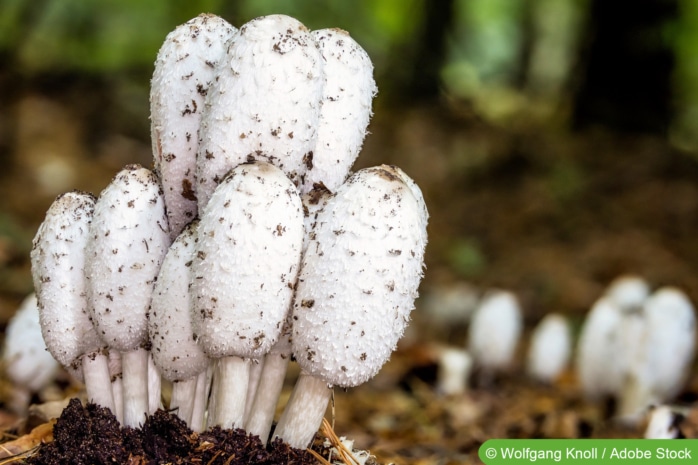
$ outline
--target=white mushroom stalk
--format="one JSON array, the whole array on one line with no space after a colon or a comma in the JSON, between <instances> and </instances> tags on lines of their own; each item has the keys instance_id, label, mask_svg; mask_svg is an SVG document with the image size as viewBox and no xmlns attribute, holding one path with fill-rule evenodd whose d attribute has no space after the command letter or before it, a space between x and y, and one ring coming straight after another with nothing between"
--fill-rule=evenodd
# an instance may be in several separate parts
<instances>
[{"instance_id":1,"label":"white mushroom stalk","mask_svg":"<svg viewBox=\"0 0 698 465\"><path fill-rule=\"evenodd\" d=\"M361 47L347 32L340 29L323 29L312 32L312 37L323 57L323 95L319 123L317 129L317 142L311 156L306 159L306 170L302 178L301 193L308 193L316 183L321 183L334 192L345 180L362 146L371 115L372 100L378 91L373 78L373 65L368 55Z\"/></svg>"},{"instance_id":2,"label":"white mushroom stalk","mask_svg":"<svg viewBox=\"0 0 698 465\"><path fill-rule=\"evenodd\" d=\"M499 290L492 290L484 297L472 316L468 332L468 349L474 359L475 364L481 368L483 373L488 376L511 368L523 325L520 306L517 298L512 292Z\"/></svg>"},{"instance_id":3,"label":"white mushroom stalk","mask_svg":"<svg viewBox=\"0 0 698 465\"><path fill-rule=\"evenodd\" d=\"M199 140L199 129L205 98L215 79L215 70L220 59L224 56L227 42L236 29L220 17L210 14L202 14L178 27L167 36L157 55L150 93L151 115L151 135L155 168L160 173L169 222L171 239L175 239L187 223L193 220L198 212L194 178Z\"/></svg>"},{"instance_id":4,"label":"white mushroom stalk","mask_svg":"<svg viewBox=\"0 0 698 465\"><path fill-rule=\"evenodd\" d=\"M201 137L196 166L197 192L200 212L210 198L216 186L230 169L245 161L256 160L268 161L281 168L296 185L300 185L300 179L312 157L316 142L322 95L322 58L306 27L294 18L282 15L273 15L254 19L244 25L234 34L216 77L216 83L209 89L204 116L201 122Z\"/></svg>"},{"instance_id":5,"label":"white mushroom stalk","mask_svg":"<svg viewBox=\"0 0 698 465\"><path fill-rule=\"evenodd\" d=\"M163 262L154 288L152 301L148 319L148 328L152 357L156 366L165 378L173 383L170 408L191 427L193 410L196 399L196 387L199 373L206 372L209 361L203 351L194 338L191 321L189 285L191 281L191 267L196 243L198 239L196 233L199 222L195 220L186 227L170 247Z\"/></svg>"},{"instance_id":6,"label":"white mushroom stalk","mask_svg":"<svg viewBox=\"0 0 698 465\"><path fill-rule=\"evenodd\" d=\"M532 378L544 383L551 383L557 380L567 366L571 355L572 341L569 325L567 320L563 315L552 313L545 316L534 329L529 347L527 365L527 371Z\"/></svg>"},{"instance_id":7,"label":"white mushroom stalk","mask_svg":"<svg viewBox=\"0 0 698 465\"><path fill-rule=\"evenodd\" d=\"M299 265L303 238L303 217L301 201L296 187L280 169L265 161L240 165L231 171L218 187L202 212L192 268L192 324L199 344L210 358L218 358L218 383L212 423L227 428L243 426L249 378L249 360L262 358L277 341L290 306Z\"/></svg>"},{"instance_id":8,"label":"white mushroom stalk","mask_svg":"<svg viewBox=\"0 0 698 465\"><path fill-rule=\"evenodd\" d=\"M303 448L308 446L319 427L331 394L331 386L351 387L364 383L375 375L391 355L408 322L422 274L424 247L426 243L426 209L405 180L406 176L396 167L384 165L359 171L347 180L319 213L313 237L309 243L303 259L293 306L293 353L303 370L274 433L293 447Z\"/></svg>"},{"instance_id":9,"label":"white mushroom stalk","mask_svg":"<svg viewBox=\"0 0 698 465\"><path fill-rule=\"evenodd\" d=\"M9 321L5 333L3 356L4 371L7 377L14 385L12 400L7 406L17 413L25 414L32 394L38 392L53 381L60 367L58 363L47 350L42 334L42 330L39 321L39 310L36 296L33 292L23 300L16 312Z\"/></svg>"},{"instance_id":10,"label":"white mushroom stalk","mask_svg":"<svg viewBox=\"0 0 698 465\"><path fill-rule=\"evenodd\" d=\"M74 367L76 372L81 370L87 391L88 400L115 411L109 372L106 345L100 338L92 324L86 292L85 268L86 264L86 247L89 237L89 228L94 215L95 201L91 194L74 191L60 196L52 203L34 239L31 253L32 273L38 300L42 333L48 349L55 359L65 367Z\"/></svg>"},{"instance_id":11,"label":"white mushroom stalk","mask_svg":"<svg viewBox=\"0 0 698 465\"><path fill-rule=\"evenodd\" d=\"M150 306L154 284L163 259L170 243L168 226L162 193L158 180L154 173L137 165L129 165L118 173L96 202L94 217L91 224L85 263L86 276L88 280L87 293L91 306L92 319L98 334L109 347L122 353L124 422L128 426L135 426L141 423L149 411L148 378L148 341L147 314Z\"/></svg>"}]
</instances>

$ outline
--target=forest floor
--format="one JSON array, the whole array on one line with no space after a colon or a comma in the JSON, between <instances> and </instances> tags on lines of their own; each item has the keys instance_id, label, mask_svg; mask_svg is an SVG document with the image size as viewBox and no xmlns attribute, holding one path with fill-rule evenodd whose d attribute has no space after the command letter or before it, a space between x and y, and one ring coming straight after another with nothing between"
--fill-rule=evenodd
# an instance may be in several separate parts
<instances>
[{"instance_id":1,"label":"forest floor","mask_svg":"<svg viewBox=\"0 0 698 465\"><path fill-rule=\"evenodd\" d=\"M423 107L394 110L378 109L356 168L384 163L400 165L422 187L430 213L427 269L421 292L432 303L439 293L466 282L478 294L495 287L514 291L522 303L527 331L546 314L554 311L567 315L577 330L584 315L614 277L627 272L644 276L653 286L674 285L683 288L695 303L698 297L698 157L675 149L662 138L615 134L599 129L576 133L543 126L523 118L501 127L478 120L461 108ZM526 336L512 371L484 386L474 384L466 393L456 396L441 396L436 389L439 346L465 346L467 315L443 315L424 299L419 299L412 327L392 359L372 382L346 392L336 391L331 417L337 434L354 440L356 449L369 449L379 463L411 465L477 463L477 447L489 438L642 437L642 425L632 429L619 426L609 419L608 406L583 400L572 368L554 385L539 385L527 379L523 370ZM89 134L74 110L60 100L28 95L12 109L13 142L0 185L0 323L5 324L24 295L31 291L28 258L31 238L52 199L58 193L75 188L99 193L122 165L135 162L150 166L150 145L106 128L99 137ZM39 438L51 438L49 427L29 438L30 427L48 425L48 418L12 414L6 402L0 425L8 440ZM63 382L47 398L35 397L37 402L76 394L75 385ZM698 398L698 377L694 373L681 399L689 402Z\"/></svg>"}]
</instances>

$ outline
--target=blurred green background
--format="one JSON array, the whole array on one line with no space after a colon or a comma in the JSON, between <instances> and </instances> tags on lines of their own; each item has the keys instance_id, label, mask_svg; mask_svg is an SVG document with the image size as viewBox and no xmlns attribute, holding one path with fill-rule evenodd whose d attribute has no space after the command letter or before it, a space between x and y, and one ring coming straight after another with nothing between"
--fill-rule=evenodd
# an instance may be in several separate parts
<instances>
[{"instance_id":1,"label":"blurred green background","mask_svg":"<svg viewBox=\"0 0 698 465\"><path fill-rule=\"evenodd\" d=\"M602 0L369 0L320 2L307 0L176 1L156 0L0 0L0 292L2 321L31 288L27 259L32 236L54 196L75 187L98 194L121 166L135 161L150 166L148 92L156 54L168 31L204 11L219 14L237 27L257 16L275 13L291 14L312 29L339 27L349 31L373 59L379 94L374 103L375 116L356 168L385 162L400 165L423 188L432 217L424 294L465 280L481 289L496 285L518 291L531 321L552 310L583 313L616 274L631 272L645 275L654 285L677 284L698 298L698 187L698 2L687 0L606 1Z\"/></svg>"}]
</instances>

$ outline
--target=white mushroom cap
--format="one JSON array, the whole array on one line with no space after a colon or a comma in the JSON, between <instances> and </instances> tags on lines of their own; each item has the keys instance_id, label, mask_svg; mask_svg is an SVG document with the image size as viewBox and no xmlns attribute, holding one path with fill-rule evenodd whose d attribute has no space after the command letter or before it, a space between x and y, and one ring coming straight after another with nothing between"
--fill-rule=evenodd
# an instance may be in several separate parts
<instances>
[{"instance_id":1,"label":"white mushroom cap","mask_svg":"<svg viewBox=\"0 0 698 465\"><path fill-rule=\"evenodd\" d=\"M44 219L35 236L31 253L32 273L40 310L43 337L50 352L59 363L66 367L77 362L81 356L99 349L104 346L97 334L91 321L86 297L85 266L85 249L89 233L89 227L94 213L95 199L91 194L75 191L60 195L49 208Z\"/></svg>"},{"instance_id":2,"label":"white mushroom cap","mask_svg":"<svg viewBox=\"0 0 698 465\"><path fill-rule=\"evenodd\" d=\"M315 147L322 95L322 59L306 27L295 19L282 15L272 15L254 19L242 26L232 38L225 58L218 70L215 84L211 87L207 96L205 114L201 123L201 139L197 160L197 193L200 211L211 196L216 186L230 169L245 161L256 159L270 162L280 168L298 185L302 175Z\"/></svg>"},{"instance_id":3,"label":"white mushroom cap","mask_svg":"<svg viewBox=\"0 0 698 465\"><path fill-rule=\"evenodd\" d=\"M279 168L263 161L240 165L230 172L216 190L201 215L192 271L192 324L200 345L209 357L216 358L230 355L257 358L267 353L278 338L290 306L299 266L303 236L303 217L301 200L296 187Z\"/></svg>"},{"instance_id":4,"label":"white mushroom cap","mask_svg":"<svg viewBox=\"0 0 698 465\"><path fill-rule=\"evenodd\" d=\"M646 328L646 339L648 363L647 369L652 381L651 391L661 401L668 400L679 393L688 376L695 353L696 321L694 307L685 293L679 289L671 287L663 287L654 292L647 301L644 308L645 317L647 321Z\"/></svg>"},{"instance_id":5,"label":"white mushroom cap","mask_svg":"<svg viewBox=\"0 0 698 465\"><path fill-rule=\"evenodd\" d=\"M468 352L464 348L450 347L446 347L439 351L437 379L437 391L445 395L461 395L466 391L473 362L472 358Z\"/></svg>"},{"instance_id":6,"label":"white mushroom cap","mask_svg":"<svg viewBox=\"0 0 698 465\"><path fill-rule=\"evenodd\" d=\"M568 321L563 315L552 313L543 318L533 331L528 354L528 373L536 379L543 382L552 382L559 376L568 364L571 353L571 347L572 341Z\"/></svg>"},{"instance_id":7,"label":"white mushroom cap","mask_svg":"<svg viewBox=\"0 0 698 465\"><path fill-rule=\"evenodd\" d=\"M236 29L220 17L210 14L202 14L178 27L168 35L158 53L151 85L150 101L151 107L151 135L155 168L160 172L172 239L197 215L197 206L194 177L199 140L199 129L205 98L215 78L214 72L219 60L224 56L227 42Z\"/></svg>"},{"instance_id":8,"label":"white mushroom cap","mask_svg":"<svg viewBox=\"0 0 698 465\"><path fill-rule=\"evenodd\" d=\"M476 364L488 370L504 370L511 366L521 333L523 324L520 306L517 297L511 292L499 290L494 290L485 295L480 304L473 314L470 322L468 338L468 348L473 357Z\"/></svg>"},{"instance_id":9,"label":"white mushroom cap","mask_svg":"<svg viewBox=\"0 0 698 465\"><path fill-rule=\"evenodd\" d=\"M38 391L51 382L56 376L59 366L57 362L48 351L44 342L39 321L39 311L36 295L32 293L24 299L14 316L9 320L5 334L3 361L7 377L14 383L34 392Z\"/></svg>"},{"instance_id":10,"label":"white mushroom cap","mask_svg":"<svg viewBox=\"0 0 698 465\"><path fill-rule=\"evenodd\" d=\"M86 265L87 288L93 320L98 334L109 347L123 352L135 350L147 342L147 314L151 301L153 287L162 261L170 243L168 226L161 188L154 173L137 165L129 165L119 172L101 194L95 206L94 217L90 227L90 237L87 244Z\"/></svg>"},{"instance_id":11,"label":"white mushroom cap","mask_svg":"<svg viewBox=\"0 0 698 465\"><path fill-rule=\"evenodd\" d=\"M644 439L674 439L678 438L680 432L677 426L677 420L681 418L680 414L673 411L668 405L661 405L651 410L649 414L649 420L644 435Z\"/></svg>"},{"instance_id":12,"label":"white mushroom cap","mask_svg":"<svg viewBox=\"0 0 698 465\"><path fill-rule=\"evenodd\" d=\"M323 59L323 97L317 134L317 143L310 158L306 164L307 170L303 176L302 194L310 191L315 183L322 182L329 190L334 191L344 182L361 148L372 113L371 108L373 98L378 91L373 78L373 66L368 55L348 33L340 29L321 29L311 33Z\"/></svg>"},{"instance_id":13,"label":"white mushroom cap","mask_svg":"<svg viewBox=\"0 0 698 465\"><path fill-rule=\"evenodd\" d=\"M197 233L198 221L195 220L186 227L171 246L163 262L154 288L152 301L148 319L149 338L152 344L151 351L154 363L166 379L173 382L192 378L207 368L209 361L194 338L191 321L189 285L191 281L191 268L195 246L198 240Z\"/></svg>"},{"instance_id":14,"label":"white mushroom cap","mask_svg":"<svg viewBox=\"0 0 698 465\"><path fill-rule=\"evenodd\" d=\"M593 305L582 326L577 345L576 366L582 390L588 398L595 398L605 395L613 395L619 393L627 370L624 359L621 338L619 334L623 323L622 311L608 298L602 297Z\"/></svg>"},{"instance_id":15,"label":"white mushroom cap","mask_svg":"<svg viewBox=\"0 0 698 465\"><path fill-rule=\"evenodd\" d=\"M609 298L616 305L622 310L627 311L639 310L650 293L650 287L647 281L643 277L632 275L622 275L617 278L610 284L605 292L605 296Z\"/></svg>"},{"instance_id":16,"label":"white mushroom cap","mask_svg":"<svg viewBox=\"0 0 698 465\"><path fill-rule=\"evenodd\" d=\"M422 275L424 247L426 243L426 226L420 204L396 167L384 165L360 170L347 180L319 213L314 231L303 259L293 306L293 351L298 362L305 371L324 380L329 384L349 387L358 385L373 377L388 359L407 325Z\"/></svg>"}]
</instances>

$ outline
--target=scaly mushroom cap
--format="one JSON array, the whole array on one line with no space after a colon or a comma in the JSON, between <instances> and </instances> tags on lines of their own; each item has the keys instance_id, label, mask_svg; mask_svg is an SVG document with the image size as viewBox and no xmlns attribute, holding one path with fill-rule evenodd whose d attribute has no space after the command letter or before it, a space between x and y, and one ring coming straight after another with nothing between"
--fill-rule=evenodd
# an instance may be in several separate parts
<instances>
[{"instance_id":1,"label":"scaly mushroom cap","mask_svg":"<svg viewBox=\"0 0 698 465\"><path fill-rule=\"evenodd\" d=\"M86 261L87 292L93 322L100 337L110 347L123 352L135 350L147 342L147 314L151 301L153 287L161 264L170 244L168 227L161 187L154 173L138 165L129 165L119 172L98 198L87 244Z\"/></svg>"},{"instance_id":2,"label":"scaly mushroom cap","mask_svg":"<svg viewBox=\"0 0 698 465\"><path fill-rule=\"evenodd\" d=\"M397 167L384 165L358 171L346 181L318 214L313 237L309 243L302 262L293 308L293 353L304 370L325 380L330 384L346 387L359 385L375 375L393 351L408 322L422 275L424 247L426 243L426 226L420 205Z\"/></svg>"},{"instance_id":3,"label":"scaly mushroom cap","mask_svg":"<svg viewBox=\"0 0 698 465\"><path fill-rule=\"evenodd\" d=\"M263 161L240 165L230 172L216 190L202 213L198 233L199 241L195 248L192 285L192 324L200 345L208 356L214 358L233 355L241 357L259 357L267 353L278 338L290 306L299 265L303 238L303 217L301 201L297 189L279 168Z\"/></svg>"},{"instance_id":4,"label":"scaly mushroom cap","mask_svg":"<svg viewBox=\"0 0 698 465\"><path fill-rule=\"evenodd\" d=\"M46 349L39 321L39 310L36 295L32 293L24 299L14 316L9 320L5 334L3 357L3 363L7 377L14 383L35 392L47 385L56 376L59 366L57 362Z\"/></svg>"},{"instance_id":5,"label":"scaly mushroom cap","mask_svg":"<svg viewBox=\"0 0 698 465\"><path fill-rule=\"evenodd\" d=\"M85 249L95 205L95 198L89 193L74 191L59 196L49 208L44 219L35 236L31 253L32 272L34 284L39 304L42 333L49 351L58 362L66 367L77 362L82 355L96 350L104 346L97 334L91 321L88 302L86 298L85 263Z\"/></svg>"},{"instance_id":6,"label":"scaly mushroom cap","mask_svg":"<svg viewBox=\"0 0 698 465\"><path fill-rule=\"evenodd\" d=\"M206 204L216 186L229 170L243 162L256 159L270 162L280 168L298 185L307 163L311 162L315 146L322 94L322 59L306 27L295 19L282 15L272 15L254 19L242 26L232 38L226 55L218 70L216 81L207 94L205 113L201 123L201 136L196 169L199 210Z\"/></svg>"},{"instance_id":7,"label":"scaly mushroom cap","mask_svg":"<svg viewBox=\"0 0 698 465\"><path fill-rule=\"evenodd\" d=\"M371 107L373 98L378 91L373 78L373 66L367 53L350 36L347 32L340 29L323 29L314 31L311 34L323 58L323 97L317 134L317 142L311 158L308 159L301 189L302 194L310 191L315 183L322 182L329 190L334 191L345 181L353 164L361 149L372 112Z\"/></svg>"},{"instance_id":8,"label":"scaly mushroom cap","mask_svg":"<svg viewBox=\"0 0 698 465\"><path fill-rule=\"evenodd\" d=\"M220 17L210 14L202 14L178 27L168 35L158 53L151 85L150 101L151 109L151 135L155 168L160 172L172 239L197 215L197 206L194 177L199 140L199 128L205 98L215 78L214 72L219 60L224 56L227 42L236 29Z\"/></svg>"},{"instance_id":9,"label":"scaly mushroom cap","mask_svg":"<svg viewBox=\"0 0 698 465\"><path fill-rule=\"evenodd\" d=\"M475 360L476 364L491 370L500 370L510 367L518 344L523 325L521 311L518 300L514 294L507 291L495 290L486 295L474 313L469 326L468 347Z\"/></svg>"},{"instance_id":10,"label":"scaly mushroom cap","mask_svg":"<svg viewBox=\"0 0 698 465\"><path fill-rule=\"evenodd\" d=\"M164 259L154 288L152 301L148 319L149 338L152 345L151 351L154 362L164 377L173 382L191 378L206 369L209 361L194 338L191 321L189 284L191 275L191 268L195 246L198 240L197 235L198 220L186 227L171 246Z\"/></svg>"}]
</instances>

